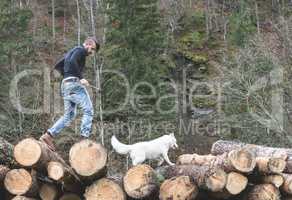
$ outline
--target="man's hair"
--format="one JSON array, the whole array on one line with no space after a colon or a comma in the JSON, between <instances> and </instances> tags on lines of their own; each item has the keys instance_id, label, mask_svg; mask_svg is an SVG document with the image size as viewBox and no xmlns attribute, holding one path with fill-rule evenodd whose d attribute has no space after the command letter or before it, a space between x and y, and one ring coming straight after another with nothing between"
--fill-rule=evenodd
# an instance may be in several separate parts
<instances>
[{"instance_id":1,"label":"man's hair","mask_svg":"<svg viewBox=\"0 0 292 200\"><path fill-rule=\"evenodd\" d=\"M86 37L85 43L89 40L93 40L95 42L96 46L96 52L99 50L100 46L100 45L96 38L94 37L88 37L87 39Z\"/></svg>"}]
</instances>

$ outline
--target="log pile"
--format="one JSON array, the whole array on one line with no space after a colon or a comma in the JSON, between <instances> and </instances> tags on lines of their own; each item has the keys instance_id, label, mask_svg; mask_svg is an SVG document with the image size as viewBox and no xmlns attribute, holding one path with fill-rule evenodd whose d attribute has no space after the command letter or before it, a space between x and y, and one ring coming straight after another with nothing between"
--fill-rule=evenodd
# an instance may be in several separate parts
<instances>
[{"instance_id":1,"label":"log pile","mask_svg":"<svg viewBox=\"0 0 292 200\"><path fill-rule=\"evenodd\" d=\"M242 200L269 200L292 199L292 149L276 148L247 144L231 141L218 141L214 143L210 155L184 154L179 156L174 166L165 165L154 169L150 165L143 164L131 167L122 177L114 178L107 173L107 151L105 147L91 140L83 140L73 145L70 150L68 163L63 160L57 153L52 151L44 144L32 138L27 138L20 141L14 146L0 137L0 199L6 200L82 200L130 200L137 199L160 200L213 200L217 199Z\"/></svg>"}]
</instances>

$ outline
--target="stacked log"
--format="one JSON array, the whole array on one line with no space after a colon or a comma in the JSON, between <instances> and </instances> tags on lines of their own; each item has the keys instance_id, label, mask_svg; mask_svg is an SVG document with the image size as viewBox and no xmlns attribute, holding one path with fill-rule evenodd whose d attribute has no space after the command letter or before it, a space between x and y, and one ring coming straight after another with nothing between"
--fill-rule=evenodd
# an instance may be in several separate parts
<instances>
[{"instance_id":1,"label":"stacked log","mask_svg":"<svg viewBox=\"0 0 292 200\"><path fill-rule=\"evenodd\" d=\"M6 165L0 165L0 186L2 183L6 191L10 193L9 196L14 195L16 197L7 197L7 199L40 199L44 200L69 199L82 199L83 194L86 199L90 199L96 188L102 192L97 195L105 193L109 194L103 198L108 199L112 194L112 199L117 199L115 192L119 192L118 196L122 199L126 199L125 191L119 185L108 179L102 179L98 181L99 178L103 178L106 174L106 169L107 153L105 148L101 145L90 140L83 140L73 145L69 153L70 165L65 162L56 152L50 150L47 145L33 138L27 138L20 141L15 147L0 137L0 151L1 163ZM10 166L15 169L9 169ZM109 190L110 186L112 190ZM87 188L85 193L86 186Z\"/></svg>"},{"instance_id":2,"label":"stacked log","mask_svg":"<svg viewBox=\"0 0 292 200\"><path fill-rule=\"evenodd\" d=\"M98 180L89 186L86 190L84 196L86 200L94 200L98 199L103 200L126 200L126 196L121 186L117 183L107 178L103 178L99 180Z\"/></svg>"},{"instance_id":3,"label":"stacked log","mask_svg":"<svg viewBox=\"0 0 292 200\"><path fill-rule=\"evenodd\" d=\"M160 192L159 198L162 200L170 200L168 199L177 200L192 200L196 198L198 194L198 189L196 185L191 179L189 176L178 176L170 179L165 180L162 184L160 188Z\"/></svg>"},{"instance_id":4,"label":"stacked log","mask_svg":"<svg viewBox=\"0 0 292 200\"><path fill-rule=\"evenodd\" d=\"M30 172L22 168L18 169L13 169L8 172L5 177L4 183L5 189L14 195L19 195L36 196L38 189L38 185L36 177L36 171L32 170Z\"/></svg>"},{"instance_id":5,"label":"stacked log","mask_svg":"<svg viewBox=\"0 0 292 200\"><path fill-rule=\"evenodd\" d=\"M244 173L252 172L254 169L256 165L256 158L254 154L250 151L247 149L239 148L241 149L235 149L217 156L209 155L205 156L205 155L192 154L182 155L178 158L177 164L188 164L205 166L206 165L211 165L215 168L219 168L224 169L225 173L226 172L236 171Z\"/></svg>"},{"instance_id":6,"label":"stacked log","mask_svg":"<svg viewBox=\"0 0 292 200\"><path fill-rule=\"evenodd\" d=\"M148 165L138 165L129 169L125 175L123 179L123 185L125 190L128 195L129 196L136 199L148 197L150 196L158 190L158 186L154 169L153 169Z\"/></svg>"},{"instance_id":7,"label":"stacked log","mask_svg":"<svg viewBox=\"0 0 292 200\"><path fill-rule=\"evenodd\" d=\"M205 166L189 165L176 165L172 166L167 166L156 169L156 173L160 175L167 179L178 176L188 176L192 178L194 180L198 187L214 192L220 191L225 187L227 178L227 175L222 169Z\"/></svg>"},{"instance_id":8,"label":"stacked log","mask_svg":"<svg viewBox=\"0 0 292 200\"><path fill-rule=\"evenodd\" d=\"M267 147L265 146L250 144L241 143L241 142L223 140L219 140L213 144L211 150L211 154L214 155L218 155L238 149L245 148L253 150L257 157L271 157L287 159L287 157L291 157L292 155L292 149L280 148Z\"/></svg>"},{"instance_id":9,"label":"stacked log","mask_svg":"<svg viewBox=\"0 0 292 200\"><path fill-rule=\"evenodd\" d=\"M255 185L248 193L245 199L248 200L280 200L281 198L281 196L278 188L271 184L258 184L260 185Z\"/></svg>"},{"instance_id":10,"label":"stacked log","mask_svg":"<svg viewBox=\"0 0 292 200\"><path fill-rule=\"evenodd\" d=\"M107 155L107 151L106 150L102 145L90 140L82 140L82 141L74 144L71 148L69 154L69 161L71 166L82 179L83 181L87 182L91 182L96 179L105 176L106 172Z\"/></svg>"},{"instance_id":11,"label":"stacked log","mask_svg":"<svg viewBox=\"0 0 292 200\"><path fill-rule=\"evenodd\" d=\"M96 199L103 200L129 200L135 199L168 200L218 199L241 200L268 200L289 199L292 195L292 169L288 163L292 161L292 150L283 148L276 148L226 141L219 141L214 144L209 155L188 154L180 155L177 160L176 165L159 167L155 169L148 165L144 164L130 167L124 175L117 179L115 175L107 176L107 151L102 145L87 139L76 143L70 148L68 164L57 153L52 151L44 144L32 138L26 138L14 146L0 138L0 150L1 143L13 148L13 158L8 156L8 161L3 160L3 155L1 155L0 174L0 186L5 189L4 193L7 197L3 199L28 200L38 199L45 200L92 200Z\"/></svg>"}]
</instances>

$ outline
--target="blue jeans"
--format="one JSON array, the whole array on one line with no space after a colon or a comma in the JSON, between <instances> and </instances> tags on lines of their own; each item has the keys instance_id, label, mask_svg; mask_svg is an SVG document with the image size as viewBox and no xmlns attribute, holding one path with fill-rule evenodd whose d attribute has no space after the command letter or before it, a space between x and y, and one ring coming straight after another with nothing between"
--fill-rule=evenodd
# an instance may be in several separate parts
<instances>
[{"instance_id":1,"label":"blue jeans","mask_svg":"<svg viewBox=\"0 0 292 200\"><path fill-rule=\"evenodd\" d=\"M61 96L63 97L64 101L64 114L52 127L48 129L48 132L50 132L52 136L56 136L64 127L69 126L72 121L76 116L77 105L82 109L83 113L82 121L80 129L81 129L81 135L88 138L91 133L91 129L94 111L93 113L93 106L88 93L85 87L79 81L77 82L68 82L64 83L64 79L61 84Z\"/></svg>"}]
</instances>

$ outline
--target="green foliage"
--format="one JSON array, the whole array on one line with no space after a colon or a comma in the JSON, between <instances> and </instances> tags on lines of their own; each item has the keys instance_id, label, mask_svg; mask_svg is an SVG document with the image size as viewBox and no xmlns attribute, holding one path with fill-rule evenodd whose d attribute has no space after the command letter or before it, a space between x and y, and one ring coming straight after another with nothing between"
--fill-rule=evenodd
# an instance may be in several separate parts
<instances>
[{"instance_id":1,"label":"green foliage","mask_svg":"<svg viewBox=\"0 0 292 200\"><path fill-rule=\"evenodd\" d=\"M4 116L0 120L0 125L1 133L4 134L10 135L15 137L19 132L18 122L20 114L15 109L10 103L9 94L10 83L15 74L16 73L23 70L31 67L31 65L26 65L33 60L34 56L33 45L32 37L28 30L30 20L32 17L32 12L28 8L23 9L16 7L11 1L7 0L1 0L0 3L0 58L1 68L0 83L1 87L0 96L0 116ZM23 118L22 127L32 127L31 118ZM27 85L31 90L31 84L28 83L21 86Z\"/></svg>"},{"instance_id":2,"label":"green foliage","mask_svg":"<svg viewBox=\"0 0 292 200\"><path fill-rule=\"evenodd\" d=\"M228 33L229 39L230 40L232 44L234 44L238 46L242 46L246 43L256 30L256 28L255 24L256 24L254 15L252 15L249 3L243 0L240 0L239 6L238 10L235 10L229 17L229 29L230 29Z\"/></svg>"},{"instance_id":3,"label":"green foliage","mask_svg":"<svg viewBox=\"0 0 292 200\"><path fill-rule=\"evenodd\" d=\"M191 14L187 14L187 13L183 16L181 22L181 26L185 29L194 29L194 28L198 31L204 31L205 29L205 12L202 10L195 10L194 12L193 10Z\"/></svg>"},{"instance_id":4,"label":"green foliage","mask_svg":"<svg viewBox=\"0 0 292 200\"><path fill-rule=\"evenodd\" d=\"M32 16L32 12L30 10L26 9L12 8L9 0L4 0L0 2L0 63L4 64L8 62L11 54L16 55L21 55L21 57L24 57L31 53L29 49L28 50L28 45L32 43L31 37L27 33L27 28L30 20Z\"/></svg>"},{"instance_id":5,"label":"green foliage","mask_svg":"<svg viewBox=\"0 0 292 200\"><path fill-rule=\"evenodd\" d=\"M158 84L162 77L166 75L170 67L169 64L163 55L163 50L165 47L165 36L164 31L160 23L161 17L157 7L157 0L122 0L124 1L107 0L106 2L109 6L107 12L109 19L107 33L107 42L103 52L107 62L107 67L121 71L127 78L132 89L138 82L147 82L154 86ZM109 98L113 100L106 105L106 107L111 107L121 101L125 98L125 91L120 87L124 87L119 83L118 78L109 78L105 87L105 99ZM155 97L145 100L140 100L138 104L146 110L153 110L157 97ZM137 89L138 95L150 95L149 87L142 86ZM114 89L118 87L121 89L116 90ZM111 92L114 90L118 92Z\"/></svg>"}]
</instances>

